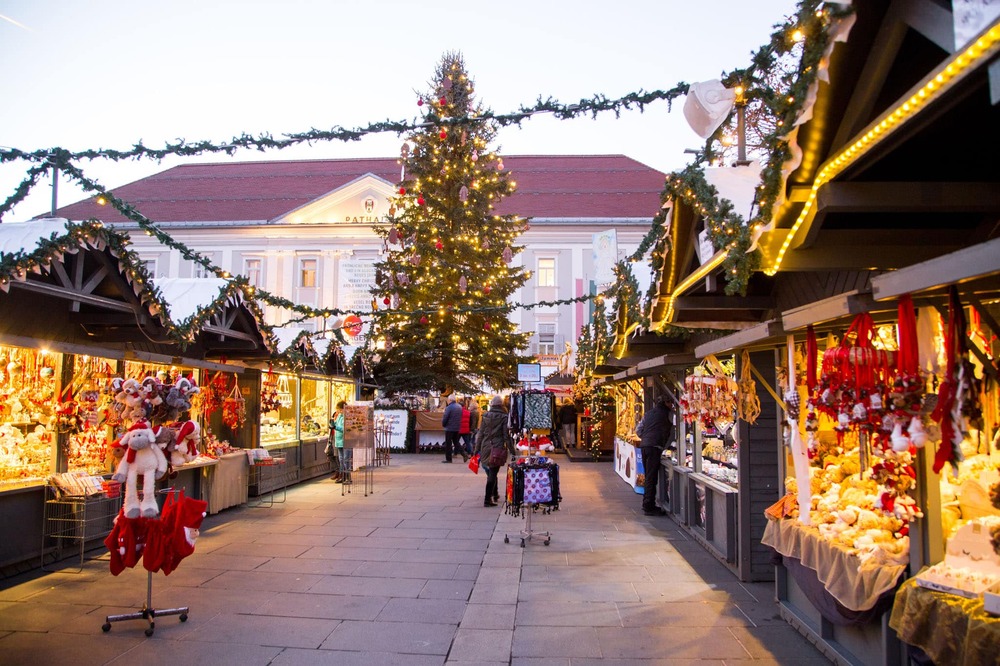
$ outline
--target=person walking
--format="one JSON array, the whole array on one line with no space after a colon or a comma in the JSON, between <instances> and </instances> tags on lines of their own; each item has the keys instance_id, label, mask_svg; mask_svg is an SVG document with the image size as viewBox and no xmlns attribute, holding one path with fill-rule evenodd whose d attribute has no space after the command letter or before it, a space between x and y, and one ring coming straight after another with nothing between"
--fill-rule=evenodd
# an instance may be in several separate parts
<instances>
[{"instance_id":1,"label":"person walking","mask_svg":"<svg viewBox=\"0 0 1000 666\"><path fill-rule=\"evenodd\" d=\"M462 408L456 401L454 394L450 394L447 399L447 404L442 417L442 426L445 432L445 440L444 444L445 454L445 459L442 463L452 463L453 452L462 454L463 460L468 460L468 455L460 449L459 434L461 426Z\"/></svg>"},{"instance_id":2,"label":"person walking","mask_svg":"<svg viewBox=\"0 0 1000 666\"><path fill-rule=\"evenodd\" d=\"M472 455L472 451L471 418L472 414L469 405L471 398L465 397L458 401L462 409L459 434L462 450L465 455Z\"/></svg>"},{"instance_id":3,"label":"person walking","mask_svg":"<svg viewBox=\"0 0 1000 666\"><path fill-rule=\"evenodd\" d=\"M481 420L481 411L477 400L473 397L467 398L470 415L470 435L467 450L471 457L476 437Z\"/></svg>"},{"instance_id":4,"label":"person walking","mask_svg":"<svg viewBox=\"0 0 1000 666\"><path fill-rule=\"evenodd\" d=\"M492 398L489 409L483 416L476 439L474 452L480 454L480 466L486 470L486 484L484 500L484 506L488 507L497 506L499 497L498 488L498 473L501 465L491 465L490 460L492 452L497 449L506 449L508 457L513 456L515 452L513 442L507 433L507 411L504 407L502 398L498 395Z\"/></svg>"},{"instance_id":5,"label":"person walking","mask_svg":"<svg viewBox=\"0 0 1000 666\"><path fill-rule=\"evenodd\" d=\"M334 478L337 483L342 483L350 478L352 461L351 450L349 449L345 455L344 442L344 411L346 406L346 402L342 400L336 404L336 409L330 421L332 449L337 461L337 472Z\"/></svg>"},{"instance_id":6,"label":"person walking","mask_svg":"<svg viewBox=\"0 0 1000 666\"><path fill-rule=\"evenodd\" d=\"M576 444L577 410L572 398L566 398L562 406L558 411L558 420L560 424L560 435L561 443L564 449L575 448Z\"/></svg>"},{"instance_id":7,"label":"person walking","mask_svg":"<svg viewBox=\"0 0 1000 666\"><path fill-rule=\"evenodd\" d=\"M652 409L646 412L642 419L636 427L636 433L640 438L641 454L645 477L642 504L643 514L651 516L664 516L667 512L656 504L656 493L661 462L661 454L669 441L673 432L672 415L666 404L666 399L663 394L654 398Z\"/></svg>"}]
</instances>

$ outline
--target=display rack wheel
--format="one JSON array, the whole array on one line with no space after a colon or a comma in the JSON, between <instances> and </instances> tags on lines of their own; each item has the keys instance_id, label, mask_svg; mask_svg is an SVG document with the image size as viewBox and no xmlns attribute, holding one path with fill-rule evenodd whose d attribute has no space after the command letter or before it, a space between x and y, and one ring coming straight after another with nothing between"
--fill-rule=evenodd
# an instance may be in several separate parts
<instances>
[{"instance_id":1,"label":"display rack wheel","mask_svg":"<svg viewBox=\"0 0 1000 666\"><path fill-rule=\"evenodd\" d=\"M520 544L520 546L521 548L525 548L525 541L522 537Z\"/></svg>"},{"instance_id":2,"label":"display rack wheel","mask_svg":"<svg viewBox=\"0 0 1000 666\"><path fill-rule=\"evenodd\" d=\"M153 636L154 632L154 628L155 627L151 626L144 631L144 632L147 637L149 637Z\"/></svg>"},{"instance_id":3,"label":"display rack wheel","mask_svg":"<svg viewBox=\"0 0 1000 666\"><path fill-rule=\"evenodd\" d=\"M111 623L107 622L106 623L102 625L102 631L106 633L110 631L111 627Z\"/></svg>"},{"instance_id":4,"label":"display rack wheel","mask_svg":"<svg viewBox=\"0 0 1000 666\"><path fill-rule=\"evenodd\" d=\"M550 545L550 539L546 539L543 543L543 545L548 546Z\"/></svg>"},{"instance_id":5,"label":"display rack wheel","mask_svg":"<svg viewBox=\"0 0 1000 666\"><path fill-rule=\"evenodd\" d=\"M186 622L188 618L187 614L185 613L186 614L181 614L179 617L180 622Z\"/></svg>"},{"instance_id":6,"label":"display rack wheel","mask_svg":"<svg viewBox=\"0 0 1000 666\"><path fill-rule=\"evenodd\" d=\"M510 540L509 541L509 536L507 536L505 535L504 539L504 543L507 544L509 544Z\"/></svg>"}]
</instances>

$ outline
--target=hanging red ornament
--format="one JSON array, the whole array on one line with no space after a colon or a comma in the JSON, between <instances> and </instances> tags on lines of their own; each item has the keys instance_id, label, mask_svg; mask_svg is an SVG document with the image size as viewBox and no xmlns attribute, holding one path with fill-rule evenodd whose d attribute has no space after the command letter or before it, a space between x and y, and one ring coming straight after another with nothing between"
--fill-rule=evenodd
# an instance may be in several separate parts
<instances>
[{"instance_id":1,"label":"hanging red ornament","mask_svg":"<svg viewBox=\"0 0 1000 666\"><path fill-rule=\"evenodd\" d=\"M425 199L421 196L419 196L417 200L417 204L421 206L423 206L425 203Z\"/></svg>"},{"instance_id":2,"label":"hanging red ornament","mask_svg":"<svg viewBox=\"0 0 1000 666\"><path fill-rule=\"evenodd\" d=\"M391 302L391 300L387 295L385 298L384 296L383 303L387 306L389 306Z\"/></svg>"},{"instance_id":3,"label":"hanging red ornament","mask_svg":"<svg viewBox=\"0 0 1000 666\"><path fill-rule=\"evenodd\" d=\"M405 195L406 193L406 188L404 187L400 187L399 190L399 194L401 195Z\"/></svg>"},{"instance_id":4,"label":"hanging red ornament","mask_svg":"<svg viewBox=\"0 0 1000 666\"><path fill-rule=\"evenodd\" d=\"M484 324L484 329L488 331L489 330L491 330L491 323L488 321L487 320Z\"/></svg>"},{"instance_id":5,"label":"hanging red ornament","mask_svg":"<svg viewBox=\"0 0 1000 666\"><path fill-rule=\"evenodd\" d=\"M428 323L428 319L426 315L422 315L424 316L421 316L420 321L421 324L426 324Z\"/></svg>"},{"instance_id":6,"label":"hanging red ornament","mask_svg":"<svg viewBox=\"0 0 1000 666\"><path fill-rule=\"evenodd\" d=\"M425 101L421 98L418 98L417 105L421 107L423 106L424 102Z\"/></svg>"},{"instance_id":7,"label":"hanging red ornament","mask_svg":"<svg viewBox=\"0 0 1000 666\"><path fill-rule=\"evenodd\" d=\"M436 242L435 246L437 250L442 250L443 248L443 244L442 242L439 238Z\"/></svg>"},{"instance_id":8,"label":"hanging red ornament","mask_svg":"<svg viewBox=\"0 0 1000 666\"><path fill-rule=\"evenodd\" d=\"M447 100L445 97L441 97L439 100L439 104L440 106L444 106L447 105Z\"/></svg>"},{"instance_id":9,"label":"hanging red ornament","mask_svg":"<svg viewBox=\"0 0 1000 666\"><path fill-rule=\"evenodd\" d=\"M441 140L445 140L447 137L447 132L443 130L442 130L439 135L439 136Z\"/></svg>"},{"instance_id":10,"label":"hanging red ornament","mask_svg":"<svg viewBox=\"0 0 1000 666\"><path fill-rule=\"evenodd\" d=\"M491 286L487 283L483 288L483 292L488 295L491 291Z\"/></svg>"}]
</instances>

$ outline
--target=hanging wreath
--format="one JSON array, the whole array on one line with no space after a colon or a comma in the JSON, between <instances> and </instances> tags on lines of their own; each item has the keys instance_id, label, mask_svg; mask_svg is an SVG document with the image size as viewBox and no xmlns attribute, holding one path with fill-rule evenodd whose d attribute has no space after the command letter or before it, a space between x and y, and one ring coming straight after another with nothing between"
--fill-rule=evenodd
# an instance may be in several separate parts
<instances>
[{"instance_id":1,"label":"hanging wreath","mask_svg":"<svg viewBox=\"0 0 1000 666\"><path fill-rule=\"evenodd\" d=\"M740 376L737 386L737 415L739 419L749 424L754 424L761 413L761 403L756 391L756 384L752 376L751 363L748 350L744 349L741 356L741 369Z\"/></svg>"},{"instance_id":2,"label":"hanging wreath","mask_svg":"<svg viewBox=\"0 0 1000 666\"><path fill-rule=\"evenodd\" d=\"M223 423L233 430L239 429L246 422L246 405L245 400L239 390L239 385L234 373L234 383L232 391L223 403Z\"/></svg>"}]
</instances>

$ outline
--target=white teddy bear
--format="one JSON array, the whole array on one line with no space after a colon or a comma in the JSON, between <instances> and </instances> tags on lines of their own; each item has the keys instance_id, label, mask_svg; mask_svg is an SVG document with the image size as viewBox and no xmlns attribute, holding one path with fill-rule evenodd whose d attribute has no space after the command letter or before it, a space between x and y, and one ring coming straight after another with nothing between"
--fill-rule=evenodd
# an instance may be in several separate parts
<instances>
[{"instance_id":1,"label":"white teddy bear","mask_svg":"<svg viewBox=\"0 0 1000 666\"><path fill-rule=\"evenodd\" d=\"M167 461L160 447L155 445L155 433L145 421L138 421L116 442L116 446L126 446L127 450L112 478L125 484L124 513L127 518L152 518L160 514L155 493L155 482L167 473ZM138 496L138 475L143 475L143 495L141 503Z\"/></svg>"}]
</instances>

